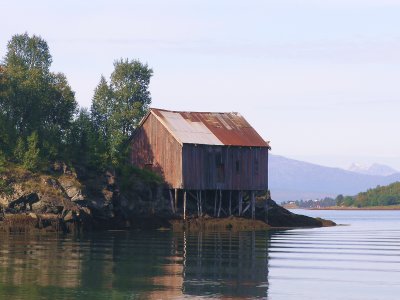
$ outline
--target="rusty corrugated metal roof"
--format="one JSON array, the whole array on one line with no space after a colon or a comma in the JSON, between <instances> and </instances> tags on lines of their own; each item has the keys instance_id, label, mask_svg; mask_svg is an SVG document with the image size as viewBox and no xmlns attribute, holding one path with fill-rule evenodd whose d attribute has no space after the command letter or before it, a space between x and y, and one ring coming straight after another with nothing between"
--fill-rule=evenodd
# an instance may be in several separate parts
<instances>
[{"instance_id":1,"label":"rusty corrugated metal roof","mask_svg":"<svg viewBox=\"0 0 400 300\"><path fill-rule=\"evenodd\" d=\"M153 108L149 111L154 114L175 137L181 144L198 144L217 145L242 146L269 147L268 143L261 138L261 137L247 121L238 113L188 112L171 111Z\"/></svg>"}]
</instances>

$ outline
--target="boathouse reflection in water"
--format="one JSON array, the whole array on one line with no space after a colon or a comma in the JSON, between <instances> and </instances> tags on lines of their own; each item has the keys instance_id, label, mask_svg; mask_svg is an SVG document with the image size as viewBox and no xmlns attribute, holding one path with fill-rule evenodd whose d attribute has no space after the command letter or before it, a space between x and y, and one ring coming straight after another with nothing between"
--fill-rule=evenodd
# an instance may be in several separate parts
<instances>
[{"instance_id":1,"label":"boathouse reflection in water","mask_svg":"<svg viewBox=\"0 0 400 300\"><path fill-rule=\"evenodd\" d=\"M0 247L0 294L21 299L39 299L44 296L51 295L60 299L71 297L95 297L99 299L110 299L121 297L151 299L170 299L182 297L191 297L217 296L221 298L266 298L268 293L268 250L270 233L261 232L188 233L156 232L107 232L73 237L41 236L2 236Z\"/></svg>"}]
</instances>

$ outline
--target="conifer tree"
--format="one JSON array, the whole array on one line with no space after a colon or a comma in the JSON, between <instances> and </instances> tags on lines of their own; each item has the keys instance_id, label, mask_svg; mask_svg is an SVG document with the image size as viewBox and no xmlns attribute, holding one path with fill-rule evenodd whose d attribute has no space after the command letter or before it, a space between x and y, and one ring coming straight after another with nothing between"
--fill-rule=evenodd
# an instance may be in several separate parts
<instances>
[{"instance_id":1,"label":"conifer tree","mask_svg":"<svg viewBox=\"0 0 400 300\"><path fill-rule=\"evenodd\" d=\"M2 172L3 171L7 160L6 161L6 157L3 151L0 148L0 172Z\"/></svg>"},{"instance_id":2,"label":"conifer tree","mask_svg":"<svg viewBox=\"0 0 400 300\"><path fill-rule=\"evenodd\" d=\"M26 151L26 145L24 140L23 137L20 136L17 140L17 142L14 151L14 157L17 163L23 163Z\"/></svg>"},{"instance_id":3,"label":"conifer tree","mask_svg":"<svg viewBox=\"0 0 400 300\"><path fill-rule=\"evenodd\" d=\"M26 168L32 171L36 171L38 169L39 165L40 159L39 155L40 151L38 147L39 140L37 132L33 132L27 139L28 143L27 150L25 154L23 163L25 168Z\"/></svg>"}]
</instances>

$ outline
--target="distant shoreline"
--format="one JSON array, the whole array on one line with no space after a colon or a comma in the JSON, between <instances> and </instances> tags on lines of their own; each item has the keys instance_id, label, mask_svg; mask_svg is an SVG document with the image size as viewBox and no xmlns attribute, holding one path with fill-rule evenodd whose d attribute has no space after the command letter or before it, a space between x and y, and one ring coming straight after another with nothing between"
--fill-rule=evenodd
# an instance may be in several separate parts
<instances>
[{"instance_id":1,"label":"distant shoreline","mask_svg":"<svg viewBox=\"0 0 400 300\"><path fill-rule=\"evenodd\" d=\"M348 210L352 211L357 210L363 210L367 211L376 210L400 210L400 205L397 205L393 206L381 206L361 207L362 208L354 207L341 207L337 206L320 208L294 208L292 209L297 209L316 210Z\"/></svg>"}]
</instances>

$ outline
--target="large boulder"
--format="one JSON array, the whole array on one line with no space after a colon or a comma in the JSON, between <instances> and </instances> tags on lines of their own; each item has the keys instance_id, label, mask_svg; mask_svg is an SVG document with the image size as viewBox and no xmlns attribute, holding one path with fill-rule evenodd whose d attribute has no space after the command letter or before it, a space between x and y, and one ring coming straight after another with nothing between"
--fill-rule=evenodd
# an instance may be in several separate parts
<instances>
[{"instance_id":1,"label":"large boulder","mask_svg":"<svg viewBox=\"0 0 400 300\"><path fill-rule=\"evenodd\" d=\"M310 217L293 213L279 205L274 201L270 199L266 200L265 199L261 201L257 201L256 218L265 221L269 225L273 227L313 227L332 226L336 225L334 222L322 219Z\"/></svg>"},{"instance_id":2,"label":"large boulder","mask_svg":"<svg viewBox=\"0 0 400 300\"><path fill-rule=\"evenodd\" d=\"M0 192L0 205L5 212L15 214L27 213L59 215L66 211L74 211L79 213L82 209L76 202L80 195L82 200L83 198L79 183L76 178L71 175L63 175L59 177L41 174L36 174L25 170L16 169L2 175L2 180L5 186Z\"/></svg>"},{"instance_id":3,"label":"large boulder","mask_svg":"<svg viewBox=\"0 0 400 300\"><path fill-rule=\"evenodd\" d=\"M81 184L75 176L71 175L63 175L58 178L58 181L63 190L66 194L71 200L72 201L80 201L85 200L85 198L82 191L82 186Z\"/></svg>"}]
</instances>

